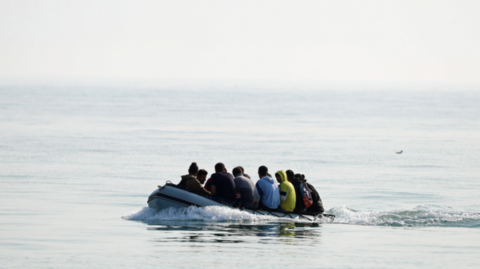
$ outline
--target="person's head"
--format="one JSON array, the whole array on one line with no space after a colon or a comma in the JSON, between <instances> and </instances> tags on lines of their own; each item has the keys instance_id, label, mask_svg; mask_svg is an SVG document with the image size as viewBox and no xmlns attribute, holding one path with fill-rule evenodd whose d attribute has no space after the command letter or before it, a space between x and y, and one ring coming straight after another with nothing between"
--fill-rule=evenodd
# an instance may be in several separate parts
<instances>
[{"instance_id":1,"label":"person's head","mask_svg":"<svg viewBox=\"0 0 480 269\"><path fill-rule=\"evenodd\" d=\"M260 177L261 178L267 175L268 173L268 168L265 166L260 166L258 170L258 173Z\"/></svg>"},{"instance_id":2,"label":"person's head","mask_svg":"<svg viewBox=\"0 0 480 269\"><path fill-rule=\"evenodd\" d=\"M240 173L240 175L243 174L241 169L239 168L241 167L235 167L232 171L233 176L235 176L235 177L239 175Z\"/></svg>"},{"instance_id":3,"label":"person's head","mask_svg":"<svg viewBox=\"0 0 480 269\"><path fill-rule=\"evenodd\" d=\"M279 184L280 183L287 181L287 177L285 171L281 170L279 170L276 174L275 172L275 176Z\"/></svg>"},{"instance_id":4,"label":"person's head","mask_svg":"<svg viewBox=\"0 0 480 269\"><path fill-rule=\"evenodd\" d=\"M275 172L275 177L278 183L281 183L281 178L278 172L276 174Z\"/></svg>"},{"instance_id":5,"label":"person's head","mask_svg":"<svg viewBox=\"0 0 480 269\"><path fill-rule=\"evenodd\" d=\"M286 173L288 181L292 182L294 178L294 172L291 170L287 170Z\"/></svg>"},{"instance_id":6,"label":"person's head","mask_svg":"<svg viewBox=\"0 0 480 269\"><path fill-rule=\"evenodd\" d=\"M207 178L208 172L206 170L202 169L201 168L198 172L197 176L197 180L199 180L202 185L206 180L206 176Z\"/></svg>"},{"instance_id":7,"label":"person's head","mask_svg":"<svg viewBox=\"0 0 480 269\"><path fill-rule=\"evenodd\" d=\"M199 169L196 163L197 162L192 162L192 164L190 166L188 171L190 175L197 175Z\"/></svg>"},{"instance_id":8,"label":"person's head","mask_svg":"<svg viewBox=\"0 0 480 269\"><path fill-rule=\"evenodd\" d=\"M217 163L215 166L215 171L218 172L226 172L226 169L224 164L222 163Z\"/></svg>"},{"instance_id":9,"label":"person's head","mask_svg":"<svg viewBox=\"0 0 480 269\"><path fill-rule=\"evenodd\" d=\"M237 167L241 170L241 173L244 174L244 168L240 166Z\"/></svg>"},{"instance_id":10,"label":"person's head","mask_svg":"<svg viewBox=\"0 0 480 269\"><path fill-rule=\"evenodd\" d=\"M300 183L304 182L304 175L300 174L295 174L294 179L296 181Z\"/></svg>"}]
</instances>

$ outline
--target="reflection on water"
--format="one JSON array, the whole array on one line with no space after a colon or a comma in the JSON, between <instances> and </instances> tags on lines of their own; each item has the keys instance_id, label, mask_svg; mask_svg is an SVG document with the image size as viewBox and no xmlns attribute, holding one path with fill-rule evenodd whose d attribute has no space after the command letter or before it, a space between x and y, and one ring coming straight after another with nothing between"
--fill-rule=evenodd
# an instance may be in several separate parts
<instances>
[{"instance_id":1,"label":"reflection on water","mask_svg":"<svg viewBox=\"0 0 480 269\"><path fill-rule=\"evenodd\" d=\"M274 222L258 223L243 223L221 222L187 221L158 221L154 223L150 222L147 230L154 231L155 242L163 242L212 243L263 243L270 244L272 243L312 245L316 245L320 243L321 229L321 224L317 223Z\"/></svg>"}]
</instances>

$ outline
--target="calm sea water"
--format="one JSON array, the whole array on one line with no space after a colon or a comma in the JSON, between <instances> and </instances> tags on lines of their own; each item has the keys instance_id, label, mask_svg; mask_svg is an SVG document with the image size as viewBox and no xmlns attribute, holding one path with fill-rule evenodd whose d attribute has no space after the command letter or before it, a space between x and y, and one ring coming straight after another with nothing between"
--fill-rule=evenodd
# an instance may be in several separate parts
<instances>
[{"instance_id":1,"label":"calm sea water","mask_svg":"<svg viewBox=\"0 0 480 269\"><path fill-rule=\"evenodd\" d=\"M480 92L455 90L440 91L382 90L257 91L253 89L235 90L214 89L206 91L104 88L0 87L0 268L123 267L205 268L218 267L380 268L389 267L479 267L480 260ZM271 171L291 169L304 175L319 191L328 212L337 216L336 221L313 223L255 216L223 208L192 208L187 212L171 210L160 212L145 207L148 195L167 180L178 182L193 160L211 173L216 162L224 162L229 169L241 164L254 179L259 165L267 165Z\"/></svg>"}]
</instances>

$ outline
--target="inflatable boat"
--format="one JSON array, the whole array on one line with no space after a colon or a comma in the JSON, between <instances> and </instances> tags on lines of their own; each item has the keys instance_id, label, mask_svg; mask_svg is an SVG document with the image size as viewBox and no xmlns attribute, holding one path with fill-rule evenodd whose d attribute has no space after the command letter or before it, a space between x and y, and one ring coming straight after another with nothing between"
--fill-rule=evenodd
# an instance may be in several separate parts
<instances>
[{"instance_id":1,"label":"inflatable boat","mask_svg":"<svg viewBox=\"0 0 480 269\"><path fill-rule=\"evenodd\" d=\"M161 210L172 207L177 208L184 208L192 206L200 207L211 206L223 206L248 212L252 214L259 215L275 216L276 217L283 218L300 219L312 221L323 219L333 220L335 217L334 215L324 214L315 215L307 214L286 213L277 211L257 210L242 208L238 208L207 198L177 187L175 184L167 183L165 186L161 186L150 195L147 202L149 207L154 209Z\"/></svg>"}]
</instances>

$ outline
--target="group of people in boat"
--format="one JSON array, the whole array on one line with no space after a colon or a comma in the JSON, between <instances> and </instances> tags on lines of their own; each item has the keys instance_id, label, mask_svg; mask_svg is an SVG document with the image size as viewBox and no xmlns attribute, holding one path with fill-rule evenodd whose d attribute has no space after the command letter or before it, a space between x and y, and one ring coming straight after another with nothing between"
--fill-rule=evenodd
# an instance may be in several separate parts
<instances>
[{"instance_id":1,"label":"group of people in boat","mask_svg":"<svg viewBox=\"0 0 480 269\"><path fill-rule=\"evenodd\" d=\"M296 174L291 170L280 170L275 173L275 181L270 174L266 166L260 166L258 169L259 180L255 184L247 173L245 174L243 167L239 166L232 169L232 173L228 173L227 169L223 163L217 163L215 166L215 171L207 181L208 172L204 169L200 169L194 161L188 169L189 174L182 176L178 187L189 191L235 207L242 207L242 208L285 212L314 214L315 215L320 214L324 212L322 201L317 191L305 178L304 174Z\"/></svg>"}]
</instances>

